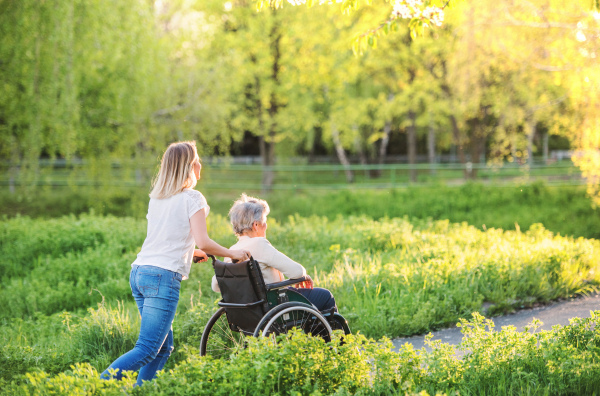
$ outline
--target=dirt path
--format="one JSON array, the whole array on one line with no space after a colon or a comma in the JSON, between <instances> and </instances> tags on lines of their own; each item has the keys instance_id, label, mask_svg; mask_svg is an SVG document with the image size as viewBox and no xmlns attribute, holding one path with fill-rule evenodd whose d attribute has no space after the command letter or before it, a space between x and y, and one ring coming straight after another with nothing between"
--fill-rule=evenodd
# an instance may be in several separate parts
<instances>
[{"instance_id":1,"label":"dirt path","mask_svg":"<svg viewBox=\"0 0 600 396\"><path fill-rule=\"evenodd\" d=\"M522 310L509 315L492 318L495 324L495 330L501 330L502 326L514 325L520 331L535 318L541 320L544 324L540 329L549 330L555 325L569 325L569 318L578 317L590 317L590 311L596 310L600 310L600 294L595 294L585 297L581 297L559 302L556 302L546 306L537 308ZM433 340L440 340L446 343L457 345L462 341L462 334L459 328L454 327L433 332ZM411 343L415 349L419 349L425 346L424 341L425 335L402 338L397 338L392 341L396 349L405 343Z\"/></svg>"}]
</instances>

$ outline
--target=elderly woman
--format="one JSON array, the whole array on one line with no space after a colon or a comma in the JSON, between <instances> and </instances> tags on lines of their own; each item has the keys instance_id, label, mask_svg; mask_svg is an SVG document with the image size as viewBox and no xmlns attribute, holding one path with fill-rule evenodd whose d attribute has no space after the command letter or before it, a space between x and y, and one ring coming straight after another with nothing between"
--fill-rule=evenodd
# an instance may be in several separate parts
<instances>
[{"instance_id":1,"label":"elderly woman","mask_svg":"<svg viewBox=\"0 0 600 396\"><path fill-rule=\"evenodd\" d=\"M277 250L266 238L267 224L267 216L270 210L266 201L243 194L233 205L229 213L230 221L234 232L238 237L238 242L230 248L234 249L248 251L259 264L265 283L268 284L283 281L285 276L289 278L299 278L307 275L304 267ZM312 279L305 287L291 288L304 296L320 311L329 310L333 308L337 309L334 297L329 290L321 288L312 288ZM212 289L216 292L220 292L216 277L212 278Z\"/></svg>"}]
</instances>

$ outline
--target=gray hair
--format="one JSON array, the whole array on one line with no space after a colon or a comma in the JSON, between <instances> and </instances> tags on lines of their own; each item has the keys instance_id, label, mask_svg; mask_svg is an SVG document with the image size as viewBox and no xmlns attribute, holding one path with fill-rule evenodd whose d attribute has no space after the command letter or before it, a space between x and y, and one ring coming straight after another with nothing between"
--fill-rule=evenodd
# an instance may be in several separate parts
<instances>
[{"instance_id":1,"label":"gray hair","mask_svg":"<svg viewBox=\"0 0 600 396\"><path fill-rule=\"evenodd\" d=\"M240 198L235 201L229 212L230 222L232 226L234 233L239 236L243 234L245 230L251 230L255 221L259 222L262 224L266 222L266 218L270 211L268 203L264 200L252 197L248 197L246 194L242 194Z\"/></svg>"}]
</instances>

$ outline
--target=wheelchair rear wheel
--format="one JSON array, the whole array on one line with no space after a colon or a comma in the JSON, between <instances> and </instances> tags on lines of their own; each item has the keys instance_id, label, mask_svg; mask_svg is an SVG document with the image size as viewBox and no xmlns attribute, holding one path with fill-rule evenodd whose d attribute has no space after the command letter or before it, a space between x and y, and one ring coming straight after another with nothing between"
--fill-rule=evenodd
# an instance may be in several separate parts
<instances>
[{"instance_id":1,"label":"wheelchair rear wheel","mask_svg":"<svg viewBox=\"0 0 600 396\"><path fill-rule=\"evenodd\" d=\"M224 308L220 308L211 318L207 324L203 332L200 345L200 355L204 356L208 355L217 358L229 356L233 352L245 346L245 335L240 332L234 331L230 328Z\"/></svg>"},{"instance_id":2,"label":"wheelchair rear wheel","mask_svg":"<svg viewBox=\"0 0 600 396\"><path fill-rule=\"evenodd\" d=\"M262 336L270 336L287 333L291 328L298 328L309 334L323 338L327 342L331 341L332 330L330 325L320 312L314 308L306 304L298 302L288 302L277 306L271 310L262 318L255 331L254 336L256 337L260 335L262 330Z\"/></svg>"}]
</instances>

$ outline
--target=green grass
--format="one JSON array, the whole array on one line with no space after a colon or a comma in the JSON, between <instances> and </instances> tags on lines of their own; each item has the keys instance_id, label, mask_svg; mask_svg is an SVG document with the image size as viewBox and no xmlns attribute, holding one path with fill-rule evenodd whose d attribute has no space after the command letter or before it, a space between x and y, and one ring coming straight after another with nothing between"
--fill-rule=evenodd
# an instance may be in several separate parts
<instances>
[{"instance_id":1,"label":"green grass","mask_svg":"<svg viewBox=\"0 0 600 396\"><path fill-rule=\"evenodd\" d=\"M339 217L333 218L292 216L284 222L270 220L269 239L278 248L306 266L318 286L329 288L335 294L341 313L349 320L352 330L374 338L417 334L453 324L481 308L484 301L492 304L489 312L499 314L537 303L595 290L600 283L599 240L558 236L537 224L528 230L508 231L491 228L480 230L465 223L399 218ZM32 368L39 368L51 373L62 372L75 362L89 363L98 371L135 342L138 320L127 282L129 268L145 237L145 221L138 219L84 215L52 219L34 219L19 217L1 222L0 252L4 258L0 263L3 276L0 290L2 359L2 377L8 380ZM203 326L215 309L219 295L210 290L211 267L207 264L193 265L190 279L183 283L180 303L174 325L177 351L169 362L169 368L196 354ZM213 213L208 222L210 236L226 246L236 241L225 219Z\"/></svg>"},{"instance_id":2,"label":"green grass","mask_svg":"<svg viewBox=\"0 0 600 396\"><path fill-rule=\"evenodd\" d=\"M340 214L346 216L366 215L374 219L409 216L411 218L446 220L453 222L466 222L480 229L491 228L501 228L505 230L528 229L532 224L540 223L553 232L577 237L600 238L600 209L593 209L583 186L569 186L553 187L540 183L526 184L518 186L496 186L471 183L458 187L416 187L404 189L321 192L305 191L290 195L283 193L275 193L267 197L272 208L273 216L283 219L296 213L305 216L317 215L333 218Z\"/></svg>"},{"instance_id":3,"label":"green grass","mask_svg":"<svg viewBox=\"0 0 600 396\"><path fill-rule=\"evenodd\" d=\"M416 334L451 325L490 304L488 314L499 314L559 298L597 290L600 283L600 240L583 238L598 235L598 211L591 208L581 187L557 188L539 184L508 188L471 184L459 187L413 188L404 190L274 193L266 195L272 208L268 236L274 246L305 265L318 286L330 288L353 331L375 339ZM57 197L55 211L39 217L5 216L0 223L0 338L0 389L10 389L10 394L49 393L52 386L58 394L97 387L108 393L120 393L121 386L95 382L96 373L134 344L140 320L127 283L129 268L145 237L145 207L126 194L109 210L100 202L113 196L111 191L105 191L91 213L52 218L63 210ZM575 335L564 329L543 337L506 332L501 336L477 333L481 343L467 366L451 360L451 346L438 345L431 354L404 350L398 355L359 340L364 359L357 363L356 356L342 359L333 377L325 381L321 367L301 368L294 364L299 354L265 349L258 355L241 355L240 360L214 362L197 358L200 335L220 296L210 290L211 266L195 263L189 280L183 282L180 302L174 325L176 349L166 368L172 370L157 387L164 392L218 393L205 378L215 372L224 390L233 385L249 394L279 392L289 382L272 382L266 371L282 372L299 384L298 393L416 394L421 391L469 394L582 394L594 388L600 375L594 341L600 337L597 329L583 324ZM226 246L236 241L224 216L237 193L204 190L212 209L208 224L211 237ZM293 348L305 348L312 359L337 359L322 348L300 341ZM135 204L141 214L138 218L93 214L117 211ZM264 381L225 381L243 368ZM89 211L82 202L93 197L92 191L69 203ZM381 369L381 387L366 378ZM41 211L46 204L42 192L34 202ZM243 358L258 364L256 371L246 367ZM38 374L22 375L33 370L43 370ZM181 388L172 384L184 378ZM305 374L315 379L304 383Z\"/></svg>"},{"instance_id":4,"label":"green grass","mask_svg":"<svg viewBox=\"0 0 600 396\"><path fill-rule=\"evenodd\" d=\"M489 228L501 228L505 230L528 229L532 224L541 223L552 232L570 236L600 239L600 209L593 208L583 186L551 186L538 182L530 184L501 186L472 183L456 187L443 186L377 190L365 189L333 191L325 190L274 191L263 194L259 191L246 190L247 194L255 194L267 199L271 207L273 218L285 223L289 217L298 214L303 217L315 215L334 219L337 215L352 216L363 215L375 219L409 216L413 218L466 222L480 229ZM145 218L148 202L147 189L109 189L93 188L74 191L63 189L41 189L32 193L0 193L0 213L10 218L18 214L45 218L84 213L109 214L126 217ZM206 196L213 213L226 215L232 203L241 194L242 190L228 191L206 188L201 182L197 187Z\"/></svg>"}]
</instances>

